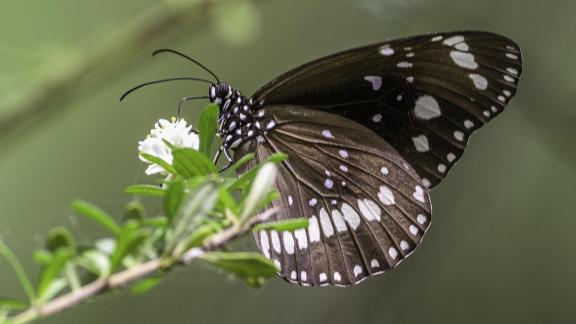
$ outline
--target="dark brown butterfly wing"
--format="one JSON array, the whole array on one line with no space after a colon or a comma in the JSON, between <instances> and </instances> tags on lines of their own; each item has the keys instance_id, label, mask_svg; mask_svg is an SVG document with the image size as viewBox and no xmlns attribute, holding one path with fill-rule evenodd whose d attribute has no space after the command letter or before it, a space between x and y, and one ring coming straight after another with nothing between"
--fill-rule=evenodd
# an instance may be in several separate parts
<instances>
[{"instance_id":1,"label":"dark brown butterfly wing","mask_svg":"<svg viewBox=\"0 0 576 324\"><path fill-rule=\"evenodd\" d=\"M416 248L430 223L431 207L427 190L416 172L391 145L366 127L338 115L299 106L267 106L264 110L263 124L269 124L273 119L275 126L256 140L247 142L234 153L238 156L254 151L257 157L249 167L276 152L288 153L288 159L281 164L276 184L282 197L273 204L281 210L276 219L309 217L310 227L293 232L261 231L255 236L261 252L276 263L280 268L279 274L287 280L305 285L347 285L359 282L368 276L378 274L393 268Z\"/></svg>"},{"instance_id":2,"label":"dark brown butterfly wing","mask_svg":"<svg viewBox=\"0 0 576 324\"><path fill-rule=\"evenodd\" d=\"M506 37L491 33L470 31L424 35L383 42L342 52L307 63L280 76L254 94L253 99L264 105L300 105L337 114L356 121L374 131L392 145L423 179L425 185L432 187L441 181L462 154L470 135L488 121L503 110L515 92L522 69L522 62L519 47Z\"/></svg>"}]
</instances>

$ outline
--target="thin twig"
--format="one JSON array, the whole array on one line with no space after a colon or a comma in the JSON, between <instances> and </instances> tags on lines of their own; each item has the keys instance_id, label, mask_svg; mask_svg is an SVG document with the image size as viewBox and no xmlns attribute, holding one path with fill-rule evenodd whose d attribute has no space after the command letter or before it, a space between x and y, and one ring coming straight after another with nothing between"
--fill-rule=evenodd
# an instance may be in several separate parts
<instances>
[{"instance_id":1,"label":"thin twig","mask_svg":"<svg viewBox=\"0 0 576 324\"><path fill-rule=\"evenodd\" d=\"M53 300L43 305L32 307L26 310L12 318L11 323L18 324L26 323L36 319L50 316L70 308L89 298L97 295L107 290L121 288L133 282L147 277L154 274L165 266L162 259L158 258L134 266L130 268L112 275L106 278L102 278L88 284L75 291L72 291ZM245 224L233 226L209 238L201 248L193 248L186 252L180 260L181 264L188 264L201 257L205 252L215 250L246 234L256 225L266 221L277 212L277 208L271 208L248 220Z\"/></svg>"}]
</instances>

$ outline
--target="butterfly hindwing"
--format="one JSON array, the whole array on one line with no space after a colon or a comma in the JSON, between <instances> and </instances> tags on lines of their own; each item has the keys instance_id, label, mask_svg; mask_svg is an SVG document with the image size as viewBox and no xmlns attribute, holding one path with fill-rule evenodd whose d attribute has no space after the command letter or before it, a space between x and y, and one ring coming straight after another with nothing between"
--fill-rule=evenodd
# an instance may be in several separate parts
<instances>
[{"instance_id":1,"label":"butterfly hindwing","mask_svg":"<svg viewBox=\"0 0 576 324\"><path fill-rule=\"evenodd\" d=\"M418 173L429 188L438 184L462 155L469 137L473 132L502 111L515 93L517 84L522 71L520 49L512 40L496 34L483 32L452 32L417 36L379 43L338 53L303 65L280 76L254 94L253 99L262 106L283 104L290 105L304 105L310 108L335 113L355 121L367 127L390 143Z\"/></svg>"},{"instance_id":2,"label":"butterfly hindwing","mask_svg":"<svg viewBox=\"0 0 576 324\"><path fill-rule=\"evenodd\" d=\"M256 140L247 142L234 153L240 156L254 151L257 157L249 167L278 151L288 154L288 159L279 165L279 173L276 184L282 197L273 203L280 211L275 219L307 217L310 223L308 228L290 232L260 231L255 237L261 252L280 266L279 274L287 280L305 285L347 285L359 282L368 276L384 272L394 267L415 249L430 223L431 207L427 190L416 172L391 145L366 127L338 115L299 106L265 106L262 123L274 126Z\"/></svg>"}]
</instances>

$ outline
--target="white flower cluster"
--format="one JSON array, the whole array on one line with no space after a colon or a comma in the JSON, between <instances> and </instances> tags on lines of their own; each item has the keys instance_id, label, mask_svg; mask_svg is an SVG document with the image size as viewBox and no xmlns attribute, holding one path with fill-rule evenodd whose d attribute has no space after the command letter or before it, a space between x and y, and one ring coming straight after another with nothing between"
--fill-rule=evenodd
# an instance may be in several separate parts
<instances>
[{"instance_id":1,"label":"white flower cluster","mask_svg":"<svg viewBox=\"0 0 576 324\"><path fill-rule=\"evenodd\" d=\"M170 164L172 163L173 159L170 147L163 141L166 141L177 147L198 149L199 145L199 137L196 133L192 131L192 126L188 126L184 119L177 119L173 117L170 121L164 119L160 119L145 140L139 142L138 150L140 154L147 154L157 157ZM152 163L145 171L146 175L158 174L167 174L166 170L160 166ZM145 162L151 163L147 161L140 155L140 159Z\"/></svg>"}]
</instances>

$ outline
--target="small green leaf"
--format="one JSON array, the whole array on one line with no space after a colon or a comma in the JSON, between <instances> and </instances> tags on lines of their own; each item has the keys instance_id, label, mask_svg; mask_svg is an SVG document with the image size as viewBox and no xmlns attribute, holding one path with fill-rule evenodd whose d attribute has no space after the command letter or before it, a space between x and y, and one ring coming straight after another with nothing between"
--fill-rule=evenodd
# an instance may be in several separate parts
<instances>
[{"instance_id":1,"label":"small green leaf","mask_svg":"<svg viewBox=\"0 0 576 324\"><path fill-rule=\"evenodd\" d=\"M294 231L299 229L308 227L309 221L307 218L295 218L293 219L286 219L278 221L259 224L254 227L254 231L265 230L288 231Z\"/></svg>"},{"instance_id":2,"label":"small green leaf","mask_svg":"<svg viewBox=\"0 0 576 324\"><path fill-rule=\"evenodd\" d=\"M158 276L154 276L149 278L148 278L141 281L137 283L131 287L131 293L136 294L143 294L149 291L160 283L161 283L162 277Z\"/></svg>"},{"instance_id":3,"label":"small green leaf","mask_svg":"<svg viewBox=\"0 0 576 324\"><path fill-rule=\"evenodd\" d=\"M283 153L276 153L269 156L263 161L259 164L240 175L237 180L230 182L226 184L228 189L231 190L239 189L244 190L248 188L248 186L255 176L261 167L268 162L271 162L277 164L285 160L288 156Z\"/></svg>"},{"instance_id":4,"label":"small green leaf","mask_svg":"<svg viewBox=\"0 0 576 324\"><path fill-rule=\"evenodd\" d=\"M243 278L256 277L268 278L274 276L278 270L272 262L258 253L244 252L207 252L202 257L203 260L227 272Z\"/></svg>"},{"instance_id":5,"label":"small green leaf","mask_svg":"<svg viewBox=\"0 0 576 324\"><path fill-rule=\"evenodd\" d=\"M210 236L218 232L222 229L220 225L216 223L209 223L211 224L204 225L200 227L193 232L188 239L188 243L185 249L186 250L196 247L202 246L205 239Z\"/></svg>"},{"instance_id":6,"label":"small green leaf","mask_svg":"<svg viewBox=\"0 0 576 324\"><path fill-rule=\"evenodd\" d=\"M53 285L60 275L66 263L72 256L71 250L65 247L57 250L53 253L53 257L50 263L43 268L41 272L37 290L38 295L41 300L46 301L50 299L50 297L54 295L54 289Z\"/></svg>"},{"instance_id":7,"label":"small green leaf","mask_svg":"<svg viewBox=\"0 0 576 324\"><path fill-rule=\"evenodd\" d=\"M139 185L133 185L126 188L125 189L125 193L132 194L132 195L151 196L160 197L164 196L165 192L165 190L158 186L154 185L149 185L141 184Z\"/></svg>"},{"instance_id":8,"label":"small green leaf","mask_svg":"<svg viewBox=\"0 0 576 324\"><path fill-rule=\"evenodd\" d=\"M123 223L124 223L129 220L135 220L140 222L144 220L146 215L145 209L141 202L139 201L130 201L125 207L125 209L123 217Z\"/></svg>"},{"instance_id":9,"label":"small green leaf","mask_svg":"<svg viewBox=\"0 0 576 324\"><path fill-rule=\"evenodd\" d=\"M269 162L267 162L259 169L257 174L251 185L248 195L244 201L242 209L240 213L240 220L242 221L255 214L260 207L273 186L278 169L277 166Z\"/></svg>"},{"instance_id":10,"label":"small green leaf","mask_svg":"<svg viewBox=\"0 0 576 324\"><path fill-rule=\"evenodd\" d=\"M173 166L177 173L185 178L189 178L211 174L217 174L218 170L211 160L202 153L193 149L187 148L179 148L173 150L172 153L174 158L173 162Z\"/></svg>"},{"instance_id":11,"label":"small green leaf","mask_svg":"<svg viewBox=\"0 0 576 324\"><path fill-rule=\"evenodd\" d=\"M134 252L144 240L147 236L147 232L139 227L139 223L135 221L131 220L126 223L119 233L116 238L116 248L114 252L111 257L111 263L110 268L112 272L118 268L121 264L123 259L128 255Z\"/></svg>"},{"instance_id":12,"label":"small green leaf","mask_svg":"<svg viewBox=\"0 0 576 324\"><path fill-rule=\"evenodd\" d=\"M169 222L173 219L184 197L184 183L181 178L177 178L172 180L167 183L168 187L166 191L166 195L164 199L164 212Z\"/></svg>"},{"instance_id":13,"label":"small green leaf","mask_svg":"<svg viewBox=\"0 0 576 324\"><path fill-rule=\"evenodd\" d=\"M15 299L7 298L0 298L0 309L9 310L20 310L28 308L30 305L29 301Z\"/></svg>"},{"instance_id":14,"label":"small green leaf","mask_svg":"<svg viewBox=\"0 0 576 324\"><path fill-rule=\"evenodd\" d=\"M76 264L86 269L95 274L99 277L103 277L107 276L110 272L110 259L108 255L96 249L91 249L93 250L88 250L82 253L79 257L75 259Z\"/></svg>"},{"instance_id":15,"label":"small green leaf","mask_svg":"<svg viewBox=\"0 0 576 324\"><path fill-rule=\"evenodd\" d=\"M253 159L254 159L255 155L254 153L248 153L242 157L231 166L230 167L229 169L232 171L236 171L237 170Z\"/></svg>"},{"instance_id":16,"label":"small green leaf","mask_svg":"<svg viewBox=\"0 0 576 324\"><path fill-rule=\"evenodd\" d=\"M173 228L166 247L166 253L170 253L174 258L179 258L181 253L185 252L187 244L187 240L190 236L200 225L210 211L212 211L218 196L218 188L215 183L210 181L199 187L195 190L187 194L179 209L176 217L173 221Z\"/></svg>"},{"instance_id":17,"label":"small green leaf","mask_svg":"<svg viewBox=\"0 0 576 324\"><path fill-rule=\"evenodd\" d=\"M84 216L90 218L109 230L116 235L121 231L120 225L109 215L97 207L85 201L81 200L75 200L72 204L71 209L76 213Z\"/></svg>"},{"instance_id":18,"label":"small green leaf","mask_svg":"<svg viewBox=\"0 0 576 324\"><path fill-rule=\"evenodd\" d=\"M223 212L227 209L231 211L232 213L237 214L238 212L238 205L233 196L224 188L220 188L219 193L218 201L217 204L216 209Z\"/></svg>"},{"instance_id":19,"label":"small green leaf","mask_svg":"<svg viewBox=\"0 0 576 324\"><path fill-rule=\"evenodd\" d=\"M145 219L142 223L146 226L150 226L156 228L165 228L168 224L168 219L165 217L152 217L154 218L149 218Z\"/></svg>"},{"instance_id":20,"label":"small green leaf","mask_svg":"<svg viewBox=\"0 0 576 324\"><path fill-rule=\"evenodd\" d=\"M176 170L167 162L155 156L149 154L141 153L140 152L140 156L144 159L149 162L160 166L169 173L173 174L177 174Z\"/></svg>"},{"instance_id":21,"label":"small green leaf","mask_svg":"<svg viewBox=\"0 0 576 324\"><path fill-rule=\"evenodd\" d=\"M211 156L211 150L212 144L216 131L219 112L219 106L215 104L208 104L203 110L200 116L199 129L200 142L199 151L203 153L207 156Z\"/></svg>"},{"instance_id":22,"label":"small green leaf","mask_svg":"<svg viewBox=\"0 0 576 324\"><path fill-rule=\"evenodd\" d=\"M36 297L33 287L22 265L14 253L7 247L1 239L0 241L0 254L8 263L16 274L24 290L28 297L31 302L35 301Z\"/></svg>"},{"instance_id":23,"label":"small green leaf","mask_svg":"<svg viewBox=\"0 0 576 324\"><path fill-rule=\"evenodd\" d=\"M42 250L38 250L34 252L33 257L34 261L40 265L44 266L51 262L52 258L52 254L48 251L43 249Z\"/></svg>"},{"instance_id":24,"label":"small green leaf","mask_svg":"<svg viewBox=\"0 0 576 324\"><path fill-rule=\"evenodd\" d=\"M69 230L63 227L56 227L49 231L48 236L46 242L46 249L52 253L61 248L68 248L73 255L76 250L76 243L72 235Z\"/></svg>"}]
</instances>

